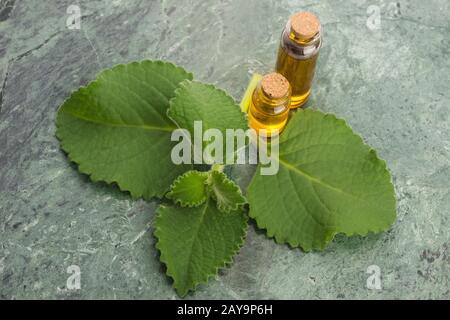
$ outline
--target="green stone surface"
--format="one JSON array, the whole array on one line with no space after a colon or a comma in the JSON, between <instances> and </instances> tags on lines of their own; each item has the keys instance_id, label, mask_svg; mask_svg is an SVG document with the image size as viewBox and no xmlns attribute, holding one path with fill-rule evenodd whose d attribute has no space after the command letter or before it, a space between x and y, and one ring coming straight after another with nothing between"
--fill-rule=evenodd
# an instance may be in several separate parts
<instances>
[{"instance_id":1,"label":"green stone surface","mask_svg":"<svg viewBox=\"0 0 450 320\"><path fill-rule=\"evenodd\" d=\"M79 299L100 298L173 299L177 296L158 259L152 227L157 202L134 201L115 187L92 183L69 162L55 137L55 112L72 91L92 80L99 71L117 64L142 59L168 59L192 71L198 79L216 84L229 92L238 100L243 93L253 72L266 73L273 67L281 30L290 14L305 9L318 13L323 25L324 39L310 106L343 117L386 160L393 176L398 202L398 220L389 232L363 238L338 236L325 251L310 253L276 244L251 224L245 245L232 266L187 298L272 298L276 299L373 298L450 298L450 35L450 2L446 0L420 1L329 1L193 0L184 4L177 0L147 1L124 0L100 1L46 0L0 0L0 299L46 298L55 299L74 298ZM68 6L80 6L82 17L80 31L66 28ZM81 289L67 289L67 267L77 265L81 270ZM376 264L381 270L381 290L367 288L368 268ZM243 185L248 182L253 168L236 168L229 173ZM374 28L370 17L375 10L380 9L381 18Z\"/></svg>"}]
</instances>

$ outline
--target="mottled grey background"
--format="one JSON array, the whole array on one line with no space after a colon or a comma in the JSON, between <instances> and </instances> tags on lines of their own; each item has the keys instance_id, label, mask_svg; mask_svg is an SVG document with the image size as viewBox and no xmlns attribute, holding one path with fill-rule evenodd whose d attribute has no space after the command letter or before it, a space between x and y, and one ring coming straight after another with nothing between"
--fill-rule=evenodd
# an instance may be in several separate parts
<instances>
[{"instance_id":1,"label":"mottled grey background","mask_svg":"<svg viewBox=\"0 0 450 320\"><path fill-rule=\"evenodd\" d=\"M0 0L0 299L38 298L177 298L159 262L152 235L152 223L157 202L134 201L114 187L91 183L86 176L80 175L60 150L55 135L55 110L73 90L93 79L99 71L117 64L142 59L168 59L194 72L197 78L220 86L239 99L252 73L269 71L273 67L280 33L289 15L299 10L308 9L320 15L325 32L313 97L308 105L344 117L387 162L392 172L398 200L398 220L389 232L364 238L338 236L326 251L308 254L275 243L251 225L245 245L232 267L223 271L206 286L202 286L188 298L322 298L450 298L450 164L450 91L450 2L446 0L420 1L347 1L244 0L74 1ZM82 15L81 30L68 30L66 9L72 4L79 4ZM71 264L81 267L81 290L70 291L66 289L67 269ZM379 265L382 276L382 290L369 290L366 286L369 265ZM380 29L367 28L368 7L375 4L381 11ZM234 172L235 176L245 180L244 173Z\"/></svg>"}]
</instances>

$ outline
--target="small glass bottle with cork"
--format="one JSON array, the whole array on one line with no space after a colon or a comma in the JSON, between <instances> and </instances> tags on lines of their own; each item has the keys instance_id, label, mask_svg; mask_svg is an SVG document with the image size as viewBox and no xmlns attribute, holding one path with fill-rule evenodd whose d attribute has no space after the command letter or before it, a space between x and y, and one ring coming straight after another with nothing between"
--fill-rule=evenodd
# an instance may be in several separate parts
<instances>
[{"instance_id":1,"label":"small glass bottle with cork","mask_svg":"<svg viewBox=\"0 0 450 320\"><path fill-rule=\"evenodd\" d=\"M263 76L255 74L241 103L242 110L248 112L249 125L258 132L263 128L270 137L276 129L281 133L288 121L290 109L295 109L304 105L307 101L310 95L317 60L322 43L322 36L320 22L316 16L309 12L301 12L292 16L283 31L277 58L276 72Z\"/></svg>"},{"instance_id":2,"label":"small glass bottle with cork","mask_svg":"<svg viewBox=\"0 0 450 320\"><path fill-rule=\"evenodd\" d=\"M285 77L277 73L271 73L264 76L258 83L251 97L248 113L249 125L258 132L262 129L265 129L268 137L270 137L275 134L275 131L281 132L284 128L287 122L290 108L291 86Z\"/></svg>"},{"instance_id":3,"label":"small glass bottle with cork","mask_svg":"<svg viewBox=\"0 0 450 320\"><path fill-rule=\"evenodd\" d=\"M307 101L310 95L317 60L322 43L322 35L320 22L315 14L308 12L299 12L291 17L286 26L282 34L276 65L276 71L284 76L290 83L292 88L291 107L293 109L303 106Z\"/></svg>"}]
</instances>

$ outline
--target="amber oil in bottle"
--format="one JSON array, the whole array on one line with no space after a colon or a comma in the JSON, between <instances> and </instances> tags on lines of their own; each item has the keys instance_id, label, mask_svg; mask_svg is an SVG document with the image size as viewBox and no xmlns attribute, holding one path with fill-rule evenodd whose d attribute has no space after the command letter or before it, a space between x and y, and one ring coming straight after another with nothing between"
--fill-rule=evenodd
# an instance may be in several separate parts
<instances>
[{"instance_id":1,"label":"amber oil in bottle","mask_svg":"<svg viewBox=\"0 0 450 320\"><path fill-rule=\"evenodd\" d=\"M272 136L274 134L274 130L282 131L287 123L290 107L291 87L287 79L278 73L271 73L266 75L260 80L253 93L248 113L248 116L250 127L254 129L258 132L262 129L266 130L268 136Z\"/></svg>"},{"instance_id":2,"label":"amber oil in bottle","mask_svg":"<svg viewBox=\"0 0 450 320\"><path fill-rule=\"evenodd\" d=\"M307 101L310 95L317 60L322 41L320 20L313 14L309 12L300 12L291 17L286 26L282 34L276 65L276 71L284 76L290 82L292 89L291 108L297 108L303 106Z\"/></svg>"}]
</instances>

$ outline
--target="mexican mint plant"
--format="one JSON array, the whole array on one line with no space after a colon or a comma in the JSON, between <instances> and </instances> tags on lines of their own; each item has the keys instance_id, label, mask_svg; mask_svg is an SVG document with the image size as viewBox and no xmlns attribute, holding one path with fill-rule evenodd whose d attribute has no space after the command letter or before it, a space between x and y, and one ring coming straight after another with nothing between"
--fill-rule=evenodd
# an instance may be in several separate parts
<instances>
[{"instance_id":1,"label":"mexican mint plant","mask_svg":"<svg viewBox=\"0 0 450 320\"><path fill-rule=\"evenodd\" d=\"M192 74L168 62L156 61L142 61L118 66L100 73L94 81L72 93L56 113L57 136L69 159L77 164L80 172L89 175L91 180L117 184L122 191L129 192L133 198L166 198L155 212L154 235L157 240L156 247L178 294L182 297L230 263L244 242L249 216L278 243L284 243L307 250L323 250L336 234L359 235L387 230L397 217L393 185L385 163L346 123L333 115L310 109L296 111L279 141L279 171L275 176L260 175L260 165L245 193L223 172L223 165L213 165L209 171L200 171L192 164L175 165L171 159L171 152L175 144L171 139L171 133L179 127L194 132L194 121L201 120L205 128L214 128L223 132L227 129L247 129L246 117L229 95L214 86L194 81Z\"/></svg>"}]
</instances>

